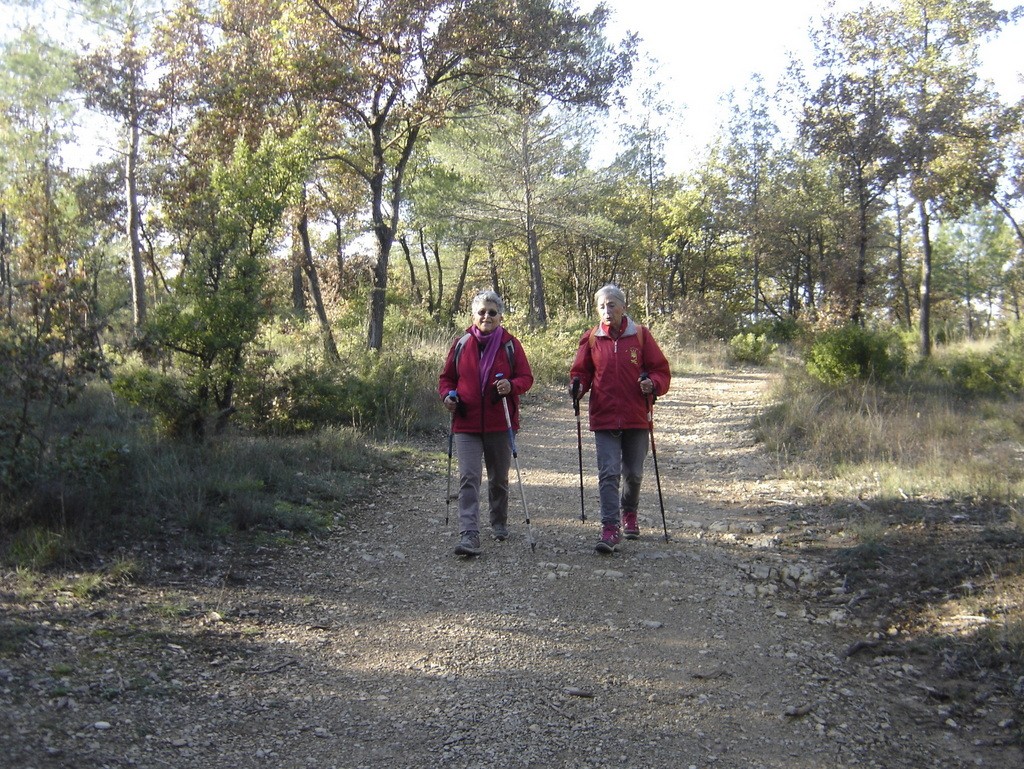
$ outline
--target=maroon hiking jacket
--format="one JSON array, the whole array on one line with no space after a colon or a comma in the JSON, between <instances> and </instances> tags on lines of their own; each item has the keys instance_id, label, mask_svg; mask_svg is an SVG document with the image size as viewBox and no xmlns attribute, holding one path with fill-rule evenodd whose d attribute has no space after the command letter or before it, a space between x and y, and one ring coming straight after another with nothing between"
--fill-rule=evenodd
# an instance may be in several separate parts
<instances>
[{"instance_id":1,"label":"maroon hiking jacket","mask_svg":"<svg viewBox=\"0 0 1024 769\"><path fill-rule=\"evenodd\" d=\"M660 396L668 391L671 381L670 367L667 359L648 329L625 316L619 338L613 338L602 323L582 335L570 373L570 379L578 378L581 384L580 395L589 391L589 423L591 431L648 428L648 399L640 390L639 379L645 372L653 382L655 395Z\"/></svg>"},{"instance_id":2,"label":"maroon hiking jacket","mask_svg":"<svg viewBox=\"0 0 1024 769\"><path fill-rule=\"evenodd\" d=\"M512 429L519 430L519 396L529 390L535 381L522 344L502 326L496 332L502 333L502 347L496 356L488 378L485 393L480 392L479 368L481 353L476 337L469 333L460 354L457 369L455 358L459 338L452 344L439 379L438 391L442 398L446 398L450 390L456 390L460 403L453 420L453 431L459 433L476 433L506 431L507 427L503 406L493 386L498 372L511 381L512 389L507 398ZM512 342L512 357L511 364L506 349L507 342Z\"/></svg>"}]
</instances>

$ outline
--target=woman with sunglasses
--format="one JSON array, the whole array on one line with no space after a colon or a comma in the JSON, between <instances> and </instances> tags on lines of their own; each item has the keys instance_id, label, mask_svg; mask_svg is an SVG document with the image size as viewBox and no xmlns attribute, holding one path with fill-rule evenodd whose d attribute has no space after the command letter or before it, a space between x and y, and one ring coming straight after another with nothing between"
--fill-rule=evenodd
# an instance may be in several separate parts
<instances>
[{"instance_id":1,"label":"woman with sunglasses","mask_svg":"<svg viewBox=\"0 0 1024 769\"><path fill-rule=\"evenodd\" d=\"M475 295L471 305L471 325L449 350L439 381L438 389L445 407L451 414L459 471L458 511L460 540L455 550L456 554L470 556L480 554L480 490L483 467L487 470L490 527L495 540L502 541L508 537L507 523L509 476L511 449L503 400L507 401L509 418L513 432L519 429L519 396L531 388L534 378L522 344L502 326L504 303L496 292L485 291Z\"/></svg>"}]
</instances>

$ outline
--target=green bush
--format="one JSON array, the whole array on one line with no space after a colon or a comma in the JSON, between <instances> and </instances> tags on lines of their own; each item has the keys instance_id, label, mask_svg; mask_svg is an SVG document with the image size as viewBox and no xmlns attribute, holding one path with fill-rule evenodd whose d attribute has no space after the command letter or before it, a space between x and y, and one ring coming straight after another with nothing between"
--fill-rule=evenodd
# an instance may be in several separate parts
<instances>
[{"instance_id":1,"label":"green bush","mask_svg":"<svg viewBox=\"0 0 1024 769\"><path fill-rule=\"evenodd\" d=\"M941 378L962 395L973 396L1006 397L1024 392L1024 351L1012 342L1001 344L987 352L970 351L946 356L940 361L930 363Z\"/></svg>"},{"instance_id":2,"label":"green bush","mask_svg":"<svg viewBox=\"0 0 1024 769\"><path fill-rule=\"evenodd\" d=\"M778 345L772 342L764 335L751 332L736 334L729 342L729 356L732 361L738 363L749 363L757 365L764 365L768 363L772 355L776 350Z\"/></svg>"},{"instance_id":3,"label":"green bush","mask_svg":"<svg viewBox=\"0 0 1024 769\"><path fill-rule=\"evenodd\" d=\"M569 378L569 370L583 332L590 327L582 322L568 323L561 328L551 327L542 331L525 331L521 333L514 332L523 344L537 385L567 385Z\"/></svg>"},{"instance_id":4,"label":"green bush","mask_svg":"<svg viewBox=\"0 0 1024 769\"><path fill-rule=\"evenodd\" d=\"M189 395L185 385L177 375L141 365L129 365L114 374L111 385L114 392L126 402L147 412L154 421L154 425L160 433L173 438L183 437L192 434L194 422L202 419L200 407Z\"/></svg>"},{"instance_id":5,"label":"green bush","mask_svg":"<svg viewBox=\"0 0 1024 769\"><path fill-rule=\"evenodd\" d=\"M812 343L806 354L805 364L808 372L812 377L829 386L837 386L856 380L887 381L906 366L906 353L898 338L893 334L873 331L854 325L848 325L821 333Z\"/></svg>"},{"instance_id":6,"label":"green bush","mask_svg":"<svg viewBox=\"0 0 1024 769\"><path fill-rule=\"evenodd\" d=\"M408 350L375 352L365 350L349 352L350 359L334 365L316 362L298 363L281 372L265 371L259 383L248 379L238 398L240 411L239 422L259 434L290 435L309 433L325 427L352 426L367 434L389 436L429 430L438 424L439 402L436 395L437 377L442 364L442 355Z\"/></svg>"},{"instance_id":7,"label":"green bush","mask_svg":"<svg viewBox=\"0 0 1024 769\"><path fill-rule=\"evenodd\" d=\"M752 324L746 329L747 332L764 337L771 342L782 343L794 342L801 334L802 330L799 320L792 316L781 317L762 320Z\"/></svg>"}]
</instances>

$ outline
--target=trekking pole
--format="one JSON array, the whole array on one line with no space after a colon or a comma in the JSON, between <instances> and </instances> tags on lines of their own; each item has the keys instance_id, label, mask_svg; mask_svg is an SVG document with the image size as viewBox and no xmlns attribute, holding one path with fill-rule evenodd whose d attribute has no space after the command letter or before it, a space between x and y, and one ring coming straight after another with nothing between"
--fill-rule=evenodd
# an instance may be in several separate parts
<instances>
[{"instance_id":1,"label":"trekking pole","mask_svg":"<svg viewBox=\"0 0 1024 769\"><path fill-rule=\"evenodd\" d=\"M447 485L446 502L446 511L445 526L449 526L450 512L450 505L452 498L451 491L452 469L453 445L455 411L451 412L450 427L448 437ZM457 394L455 390L449 390L448 397L457 400Z\"/></svg>"},{"instance_id":2,"label":"trekking pole","mask_svg":"<svg viewBox=\"0 0 1024 769\"><path fill-rule=\"evenodd\" d=\"M657 397L652 393L646 397L648 409L647 416L652 454L653 458L660 509L663 523L664 537L666 543L669 542L669 535L667 529L667 525L658 465L653 426L653 407ZM649 379L648 374L643 374L640 380Z\"/></svg>"},{"instance_id":3,"label":"trekking pole","mask_svg":"<svg viewBox=\"0 0 1024 769\"><path fill-rule=\"evenodd\" d=\"M525 518L525 522L527 526L527 539L532 551L535 552L536 543L529 514L519 465L514 433L512 427L508 405L506 396L501 396L510 443L512 455L515 462L518 484L524 510ZM503 374L497 373L496 378L501 379Z\"/></svg>"},{"instance_id":4,"label":"trekking pole","mask_svg":"<svg viewBox=\"0 0 1024 769\"><path fill-rule=\"evenodd\" d=\"M584 490L582 448L580 405L580 380L574 377L572 387L573 406L575 414L577 430L578 446L579 470L580 501L581 507L581 521L586 523L585 509Z\"/></svg>"}]
</instances>

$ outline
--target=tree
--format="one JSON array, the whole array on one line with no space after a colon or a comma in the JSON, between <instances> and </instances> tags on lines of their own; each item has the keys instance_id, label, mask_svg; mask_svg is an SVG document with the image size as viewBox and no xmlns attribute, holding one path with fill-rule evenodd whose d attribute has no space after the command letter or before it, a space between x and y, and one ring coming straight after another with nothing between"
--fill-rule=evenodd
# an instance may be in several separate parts
<instances>
[{"instance_id":1,"label":"tree","mask_svg":"<svg viewBox=\"0 0 1024 769\"><path fill-rule=\"evenodd\" d=\"M175 432L202 439L212 418L214 432L222 432L233 412L236 383L245 366L247 352L261 330L272 306L267 295L267 256L279 235L284 210L298 195L301 181L308 172L308 133L299 132L284 141L268 133L255 150L239 139L233 156L226 162L214 162L211 168L193 168L192 195L174 216L182 259L180 272L172 279L173 292L155 309L147 328L147 342L170 356L183 384L162 403L157 403ZM132 393L138 400L147 398L146 387L136 387Z\"/></svg>"},{"instance_id":2,"label":"tree","mask_svg":"<svg viewBox=\"0 0 1024 769\"><path fill-rule=\"evenodd\" d=\"M999 185L993 192L991 202L1008 220L1014 231L1022 249L1024 249L1024 223L1019 221L1019 216L1014 213L1024 202L1024 101L1007 112L1007 127L1002 148L1002 171Z\"/></svg>"},{"instance_id":3,"label":"tree","mask_svg":"<svg viewBox=\"0 0 1024 769\"><path fill-rule=\"evenodd\" d=\"M82 231L74 178L60 159L71 133L73 54L46 40L39 30L31 27L0 48L0 362L0 496L30 481L46 459L61 452L49 443L56 411L72 400L99 365L98 332L90 257L90 239Z\"/></svg>"},{"instance_id":4,"label":"tree","mask_svg":"<svg viewBox=\"0 0 1024 769\"><path fill-rule=\"evenodd\" d=\"M882 19L888 32L883 53L896 63L887 86L899 101L899 111L894 122L897 146L901 148L898 159L910 183L910 192L917 207L922 244L919 327L921 356L929 356L931 349L932 220L944 214L954 218L980 201L991 197L997 180L999 136L1004 131L1004 112L990 88L977 80L978 43L998 30L1008 19L1006 12L994 10L989 0L904 0Z\"/></svg>"},{"instance_id":5,"label":"tree","mask_svg":"<svg viewBox=\"0 0 1024 769\"><path fill-rule=\"evenodd\" d=\"M465 196L460 202L475 218L479 235L504 246L504 250L515 254L525 269L516 272L512 282L527 287L526 305L530 322L544 327L548 319L546 276L553 269L544 259L555 232L574 229L574 212L569 202L579 196L584 183L586 158L578 113L535 104L525 98L516 108L481 113L444 133L438 149L438 158L463 179Z\"/></svg>"},{"instance_id":6,"label":"tree","mask_svg":"<svg viewBox=\"0 0 1024 769\"><path fill-rule=\"evenodd\" d=\"M648 71L646 85L639 96L639 102L634 112L638 118L621 126L621 132L624 148L613 163L613 171L620 179L620 184L631 188L630 195L634 199L636 218L631 229L631 240L637 244L646 263L643 276L645 313L648 318L655 313L655 286L659 288L658 310L664 311L672 301L671 280L663 274L660 245L666 234L657 214L660 201L667 196L665 149L668 133L665 123L666 116L670 114L670 107L658 97L662 85L653 79L653 72Z\"/></svg>"},{"instance_id":7,"label":"tree","mask_svg":"<svg viewBox=\"0 0 1024 769\"><path fill-rule=\"evenodd\" d=\"M860 12L839 18L830 17L825 20L823 31L815 37L819 67L825 71L821 84L805 105L801 127L811 150L834 159L842 173L841 180L844 188L851 197L856 213L856 251L855 284L848 318L855 324L863 324L868 277L868 252L874 219L879 215L884 193L897 177L896 148L891 128L898 113L898 104L888 81L890 60L880 40L886 32L885 20L869 6Z\"/></svg>"},{"instance_id":8,"label":"tree","mask_svg":"<svg viewBox=\"0 0 1024 769\"><path fill-rule=\"evenodd\" d=\"M776 143L779 130L771 114L769 98L760 78L755 76L746 106L734 105L729 127L730 137L724 151L734 187L732 197L735 208L733 216L737 228L746 235L746 244L750 257L750 293L753 319L758 319L762 310L761 261L768 242L762 230L766 202L765 191L772 178L778 173Z\"/></svg>"},{"instance_id":9,"label":"tree","mask_svg":"<svg viewBox=\"0 0 1024 769\"><path fill-rule=\"evenodd\" d=\"M143 193L140 186L143 132L151 127L155 95L145 82L150 75L151 59L145 43L158 10L146 0L81 0L78 4L84 17L99 34L99 44L77 62L78 86L85 95L85 105L115 119L123 134L117 148L124 156L123 177L125 208L125 227L129 248L129 278L132 294L132 329L137 335L145 323L147 312L142 206Z\"/></svg>"},{"instance_id":10,"label":"tree","mask_svg":"<svg viewBox=\"0 0 1024 769\"><path fill-rule=\"evenodd\" d=\"M989 334L999 316L1014 307L1013 274L1009 268L1015 254L1014 239L1006 220L993 207L978 207L961 219L946 223L939 232L935 245L935 258L936 285L940 287L939 296L945 294L963 319L959 325L968 339L974 339L978 332L976 327L979 318L983 320L983 334Z\"/></svg>"},{"instance_id":11,"label":"tree","mask_svg":"<svg viewBox=\"0 0 1024 769\"><path fill-rule=\"evenodd\" d=\"M427 130L445 123L474 105L492 103L509 90L498 86L514 82L514 92L542 95L571 105L604 105L613 86L629 74L631 42L620 52L609 47L601 34L608 14L601 4L590 14L576 14L570 4L554 0L361 0L357 2L311 0L311 5L295 4L287 10L285 25L292 39L292 89L322 106L323 133L331 138L335 149L324 157L339 162L363 180L369 193L369 213L378 251L369 306L368 347L381 348L390 252L397 232L405 191L405 177L412 155Z\"/></svg>"}]
</instances>

